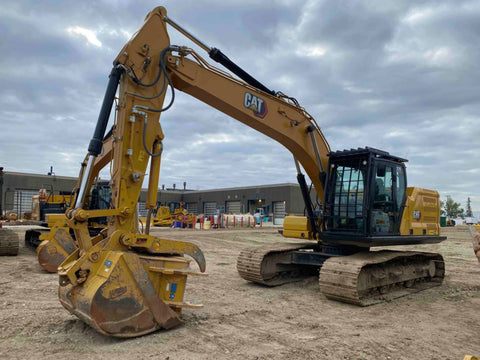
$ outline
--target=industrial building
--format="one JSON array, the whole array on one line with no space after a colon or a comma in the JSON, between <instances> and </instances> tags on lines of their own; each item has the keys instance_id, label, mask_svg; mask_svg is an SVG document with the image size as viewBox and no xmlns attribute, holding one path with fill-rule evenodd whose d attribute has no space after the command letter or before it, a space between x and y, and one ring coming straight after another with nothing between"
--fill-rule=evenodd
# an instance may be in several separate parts
<instances>
[{"instance_id":1,"label":"industrial building","mask_svg":"<svg viewBox=\"0 0 480 360\"><path fill-rule=\"evenodd\" d=\"M219 212L235 214L246 213L254 213L261 209L270 217L275 224L282 224L285 214L295 214L302 215L304 211L304 205L299 186L291 183L228 188L205 190L188 190L184 182L183 189L179 189L175 185L171 188L162 187L158 192L157 200L159 204L167 204L172 201L183 202L188 210L196 214L212 215ZM44 189L55 194L70 195L77 182L77 177L56 176L53 172L48 175L32 174L4 171L0 167L0 214L15 212L21 217L26 213L31 211L32 196L38 194L39 189ZM140 195L138 207L141 215L145 214L146 189ZM312 199L316 196L312 189Z\"/></svg>"}]
</instances>

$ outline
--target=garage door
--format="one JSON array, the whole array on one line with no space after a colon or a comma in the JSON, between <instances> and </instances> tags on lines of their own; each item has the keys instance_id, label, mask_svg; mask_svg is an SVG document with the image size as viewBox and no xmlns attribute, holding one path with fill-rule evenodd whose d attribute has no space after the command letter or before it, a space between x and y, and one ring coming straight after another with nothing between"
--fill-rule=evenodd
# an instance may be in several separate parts
<instances>
[{"instance_id":1,"label":"garage door","mask_svg":"<svg viewBox=\"0 0 480 360\"><path fill-rule=\"evenodd\" d=\"M186 206L186 210L190 213L194 213L192 214L198 215L197 203L187 203Z\"/></svg>"},{"instance_id":2,"label":"garage door","mask_svg":"<svg viewBox=\"0 0 480 360\"><path fill-rule=\"evenodd\" d=\"M273 202L273 221L274 225L283 225L283 223L285 215L285 203L284 201L280 201L278 202Z\"/></svg>"},{"instance_id":3,"label":"garage door","mask_svg":"<svg viewBox=\"0 0 480 360\"><path fill-rule=\"evenodd\" d=\"M207 216L211 216L215 214L216 206L216 202L205 202L204 205L204 215Z\"/></svg>"},{"instance_id":4,"label":"garage door","mask_svg":"<svg viewBox=\"0 0 480 360\"><path fill-rule=\"evenodd\" d=\"M226 204L226 213L231 214L241 214L241 201L227 201Z\"/></svg>"},{"instance_id":5,"label":"garage door","mask_svg":"<svg viewBox=\"0 0 480 360\"><path fill-rule=\"evenodd\" d=\"M12 210L20 216L24 216L22 215L27 212L31 212L32 204L32 196L40 194L39 193L37 189L37 191L27 190L15 190L14 195L14 201L13 208Z\"/></svg>"}]
</instances>

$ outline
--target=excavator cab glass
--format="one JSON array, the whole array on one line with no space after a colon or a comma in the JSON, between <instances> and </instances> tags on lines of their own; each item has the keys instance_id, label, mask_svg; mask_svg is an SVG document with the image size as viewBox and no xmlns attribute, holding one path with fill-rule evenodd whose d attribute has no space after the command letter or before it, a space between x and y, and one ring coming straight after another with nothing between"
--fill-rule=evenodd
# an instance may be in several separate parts
<instances>
[{"instance_id":1,"label":"excavator cab glass","mask_svg":"<svg viewBox=\"0 0 480 360\"><path fill-rule=\"evenodd\" d=\"M399 229L403 204L406 188L406 184L405 169L403 164L393 164L379 160L375 162L375 170L372 207L370 225L372 234L399 234Z\"/></svg>"},{"instance_id":2,"label":"excavator cab glass","mask_svg":"<svg viewBox=\"0 0 480 360\"><path fill-rule=\"evenodd\" d=\"M399 231L402 211L405 200L406 184L405 160L391 155L386 152L371 148L351 150L333 152L329 154L329 163L325 193L322 240L348 239L352 244L357 244L363 241L369 242L368 238L399 235Z\"/></svg>"}]
</instances>

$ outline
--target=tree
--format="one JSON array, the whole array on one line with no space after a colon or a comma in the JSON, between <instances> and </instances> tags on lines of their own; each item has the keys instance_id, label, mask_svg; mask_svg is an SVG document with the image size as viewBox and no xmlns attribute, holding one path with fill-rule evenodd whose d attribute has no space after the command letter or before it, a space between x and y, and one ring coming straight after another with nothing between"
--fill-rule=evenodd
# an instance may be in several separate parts
<instances>
[{"instance_id":1,"label":"tree","mask_svg":"<svg viewBox=\"0 0 480 360\"><path fill-rule=\"evenodd\" d=\"M467 217L473 217L473 213L471 207L471 200L469 196L467 200L467 205L465 215Z\"/></svg>"},{"instance_id":2,"label":"tree","mask_svg":"<svg viewBox=\"0 0 480 360\"><path fill-rule=\"evenodd\" d=\"M447 200L444 202L443 207L444 212L447 217L451 218L455 218L459 216L463 216L464 211L461 207L460 208L461 204L456 202L449 196L447 196Z\"/></svg>"}]
</instances>

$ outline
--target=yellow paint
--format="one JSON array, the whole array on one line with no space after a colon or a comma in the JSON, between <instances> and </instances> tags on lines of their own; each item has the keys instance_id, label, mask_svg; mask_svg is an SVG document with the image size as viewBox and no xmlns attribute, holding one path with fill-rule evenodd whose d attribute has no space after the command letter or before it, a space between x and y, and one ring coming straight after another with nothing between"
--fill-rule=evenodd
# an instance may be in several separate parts
<instances>
[{"instance_id":1,"label":"yellow paint","mask_svg":"<svg viewBox=\"0 0 480 360\"><path fill-rule=\"evenodd\" d=\"M400 227L400 235L440 235L440 204L439 195L437 191L414 187L408 187L406 190L406 200Z\"/></svg>"},{"instance_id":2,"label":"yellow paint","mask_svg":"<svg viewBox=\"0 0 480 360\"><path fill-rule=\"evenodd\" d=\"M310 223L306 217L300 216L285 216L283 226L283 231L282 233L284 237L293 238L308 239L312 240L311 227Z\"/></svg>"}]
</instances>

